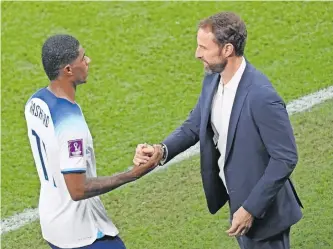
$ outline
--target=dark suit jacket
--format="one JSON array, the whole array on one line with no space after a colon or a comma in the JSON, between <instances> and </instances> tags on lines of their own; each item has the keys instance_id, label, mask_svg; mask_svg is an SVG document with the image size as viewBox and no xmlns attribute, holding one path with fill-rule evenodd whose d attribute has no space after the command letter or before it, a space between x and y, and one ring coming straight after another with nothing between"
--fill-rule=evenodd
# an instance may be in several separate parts
<instances>
[{"instance_id":1,"label":"dark suit jacket","mask_svg":"<svg viewBox=\"0 0 333 249\"><path fill-rule=\"evenodd\" d=\"M219 176L218 160L220 155L213 141L214 133L211 126L210 117L213 97L216 91L220 78L219 74L206 75L203 82L202 92L195 107L190 113L186 121L163 141L168 150L167 161L196 143L200 140L201 172L204 190L209 210L214 215L228 200L229 202L231 216L241 205L256 218L247 236L255 240L262 240L274 235L288 228L300 220L302 216L300 207L302 205L289 178L296 165L298 159L296 146L292 128L284 102L277 93L268 79L248 62L237 90L231 114L227 140L224 171L229 193L227 193L223 183Z\"/></svg>"}]
</instances>

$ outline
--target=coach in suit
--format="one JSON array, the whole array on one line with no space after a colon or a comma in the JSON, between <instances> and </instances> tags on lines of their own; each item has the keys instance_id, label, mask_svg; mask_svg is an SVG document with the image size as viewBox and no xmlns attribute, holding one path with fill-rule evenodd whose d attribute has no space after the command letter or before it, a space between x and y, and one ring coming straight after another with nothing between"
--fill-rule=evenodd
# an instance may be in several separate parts
<instances>
[{"instance_id":1,"label":"coach in suit","mask_svg":"<svg viewBox=\"0 0 333 249\"><path fill-rule=\"evenodd\" d=\"M301 203L289 178L295 167L298 159L296 146L292 128L284 102L277 93L268 79L256 69L243 57L247 35L245 24L236 14L229 12L222 12L201 21L198 28L196 57L203 62L206 73L203 82L202 90L197 103L185 122L163 141L159 147L164 156L159 162L161 165L200 141L201 171L203 185L209 210L213 215L228 201L230 208L231 226L227 233L231 236L236 236L241 249L285 249L290 248L289 237L290 227L301 219L302 215L300 207ZM153 152L152 146L139 144L133 162L138 165L147 161Z\"/></svg>"}]
</instances>

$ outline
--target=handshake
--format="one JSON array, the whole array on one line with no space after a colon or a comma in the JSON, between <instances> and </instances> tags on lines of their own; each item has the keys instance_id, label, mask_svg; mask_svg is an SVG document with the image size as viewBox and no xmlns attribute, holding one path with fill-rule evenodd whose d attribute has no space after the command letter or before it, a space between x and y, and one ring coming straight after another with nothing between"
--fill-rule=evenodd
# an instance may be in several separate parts
<instances>
[{"instance_id":1,"label":"handshake","mask_svg":"<svg viewBox=\"0 0 333 249\"><path fill-rule=\"evenodd\" d=\"M134 158L133 160L134 166L131 170L131 173L136 177L134 178L139 178L143 176L151 171L159 165L161 161L165 159L166 153L166 152L163 145L161 144L156 144L152 145L146 144L139 144L136 149Z\"/></svg>"}]
</instances>

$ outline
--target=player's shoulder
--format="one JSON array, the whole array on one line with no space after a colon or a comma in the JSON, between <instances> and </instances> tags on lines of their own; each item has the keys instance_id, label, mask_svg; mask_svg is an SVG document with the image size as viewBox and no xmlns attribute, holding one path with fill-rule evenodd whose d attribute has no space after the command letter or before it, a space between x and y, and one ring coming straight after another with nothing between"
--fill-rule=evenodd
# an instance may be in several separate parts
<instances>
[{"instance_id":1,"label":"player's shoulder","mask_svg":"<svg viewBox=\"0 0 333 249\"><path fill-rule=\"evenodd\" d=\"M27 102L25 107L25 111L26 115L34 116L38 118L44 114L49 115L54 127L68 120L75 121L83 121L83 115L80 108L78 104L74 103L62 98L59 98L56 96L46 88L40 89L31 96Z\"/></svg>"}]
</instances>

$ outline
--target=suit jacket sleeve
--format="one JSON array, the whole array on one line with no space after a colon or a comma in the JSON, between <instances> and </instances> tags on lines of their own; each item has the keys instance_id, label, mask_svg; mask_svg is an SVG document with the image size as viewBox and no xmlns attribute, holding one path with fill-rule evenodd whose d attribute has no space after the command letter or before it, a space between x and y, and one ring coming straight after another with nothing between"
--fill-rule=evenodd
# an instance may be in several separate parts
<instances>
[{"instance_id":1,"label":"suit jacket sleeve","mask_svg":"<svg viewBox=\"0 0 333 249\"><path fill-rule=\"evenodd\" d=\"M180 127L179 127L166 138L162 143L166 145L167 149L167 157L165 163L167 162L180 153L184 151L195 144L199 141L199 135L200 127L201 113L200 108L201 96L200 96L196 105L191 111L187 118Z\"/></svg>"},{"instance_id":2,"label":"suit jacket sleeve","mask_svg":"<svg viewBox=\"0 0 333 249\"><path fill-rule=\"evenodd\" d=\"M252 113L254 120L257 125L262 140L270 156L270 159L267 167L263 175L249 195L247 199L243 204L244 209L251 213L253 215L258 218L263 218L266 210L274 200L277 194L293 171L296 165L298 160L296 144L292 128L286 108L285 104L272 87L261 87L256 96L253 97Z\"/></svg>"}]
</instances>

